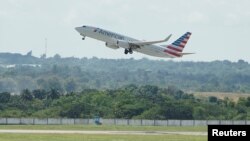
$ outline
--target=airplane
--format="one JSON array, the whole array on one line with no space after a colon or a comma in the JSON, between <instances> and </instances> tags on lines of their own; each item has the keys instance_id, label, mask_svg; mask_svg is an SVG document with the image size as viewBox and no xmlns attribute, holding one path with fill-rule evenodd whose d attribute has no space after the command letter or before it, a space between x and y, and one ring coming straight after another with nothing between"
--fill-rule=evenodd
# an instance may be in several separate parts
<instances>
[{"instance_id":1,"label":"airplane","mask_svg":"<svg viewBox=\"0 0 250 141\"><path fill-rule=\"evenodd\" d=\"M79 32L82 37L82 40L84 40L86 36L92 38L105 42L105 45L110 48L115 49L122 48L126 49L124 51L125 54L132 54L133 52L134 51L142 53L148 55L156 57L173 58L178 58L184 56L182 55L195 54L193 53L184 53L182 52L189 39L191 35L191 32L187 32L171 44L167 45L156 45L154 44L165 42L169 40L172 35L173 34L171 34L164 39L163 40L151 41L147 41L139 40L129 37L116 33L103 29L91 26L89 26L83 25L85 26L77 27L74 29L78 32Z\"/></svg>"}]
</instances>

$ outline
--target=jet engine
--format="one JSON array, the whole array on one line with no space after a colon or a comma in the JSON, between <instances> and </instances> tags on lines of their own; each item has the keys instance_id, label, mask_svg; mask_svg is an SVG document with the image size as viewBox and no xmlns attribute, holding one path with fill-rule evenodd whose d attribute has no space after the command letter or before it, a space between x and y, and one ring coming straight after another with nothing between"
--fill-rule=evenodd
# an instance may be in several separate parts
<instances>
[{"instance_id":1,"label":"jet engine","mask_svg":"<svg viewBox=\"0 0 250 141\"><path fill-rule=\"evenodd\" d=\"M118 49L120 47L115 44L110 43L106 42L105 45L110 48L114 49Z\"/></svg>"},{"instance_id":2,"label":"jet engine","mask_svg":"<svg viewBox=\"0 0 250 141\"><path fill-rule=\"evenodd\" d=\"M117 43L117 46L125 48L130 48L131 47L129 43L126 41L121 40L117 40L116 45Z\"/></svg>"}]
</instances>

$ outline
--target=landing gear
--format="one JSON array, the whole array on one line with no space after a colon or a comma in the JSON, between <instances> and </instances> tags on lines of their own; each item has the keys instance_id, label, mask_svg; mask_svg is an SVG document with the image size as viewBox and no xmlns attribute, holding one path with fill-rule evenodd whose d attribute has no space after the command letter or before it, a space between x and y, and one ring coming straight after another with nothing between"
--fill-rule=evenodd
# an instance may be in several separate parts
<instances>
[{"instance_id":1,"label":"landing gear","mask_svg":"<svg viewBox=\"0 0 250 141\"><path fill-rule=\"evenodd\" d=\"M85 40L85 35L83 34L79 34L82 36L82 40Z\"/></svg>"},{"instance_id":2,"label":"landing gear","mask_svg":"<svg viewBox=\"0 0 250 141\"><path fill-rule=\"evenodd\" d=\"M126 54L130 53L131 55L133 52L133 51L130 47L129 49L125 49L124 52Z\"/></svg>"},{"instance_id":3,"label":"landing gear","mask_svg":"<svg viewBox=\"0 0 250 141\"><path fill-rule=\"evenodd\" d=\"M132 48L128 48L130 49L128 50L131 55L133 52Z\"/></svg>"},{"instance_id":4,"label":"landing gear","mask_svg":"<svg viewBox=\"0 0 250 141\"><path fill-rule=\"evenodd\" d=\"M127 54L128 54L129 50L127 49L125 49L124 53Z\"/></svg>"}]
</instances>

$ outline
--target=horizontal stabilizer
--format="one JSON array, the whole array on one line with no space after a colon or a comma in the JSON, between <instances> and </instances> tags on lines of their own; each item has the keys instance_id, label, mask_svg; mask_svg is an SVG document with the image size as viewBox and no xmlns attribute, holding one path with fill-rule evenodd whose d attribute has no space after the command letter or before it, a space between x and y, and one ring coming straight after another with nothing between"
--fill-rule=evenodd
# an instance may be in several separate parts
<instances>
[{"instance_id":1,"label":"horizontal stabilizer","mask_svg":"<svg viewBox=\"0 0 250 141\"><path fill-rule=\"evenodd\" d=\"M194 54L196 53L179 53L182 55L187 55Z\"/></svg>"}]
</instances>

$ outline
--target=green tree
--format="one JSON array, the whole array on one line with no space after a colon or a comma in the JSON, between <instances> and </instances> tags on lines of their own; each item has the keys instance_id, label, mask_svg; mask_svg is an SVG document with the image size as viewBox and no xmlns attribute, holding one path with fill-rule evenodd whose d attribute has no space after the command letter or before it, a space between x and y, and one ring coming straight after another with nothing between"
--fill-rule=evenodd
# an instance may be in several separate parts
<instances>
[{"instance_id":1,"label":"green tree","mask_svg":"<svg viewBox=\"0 0 250 141\"><path fill-rule=\"evenodd\" d=\"M22 90L21 94L21 98L25 101L32 101L33 100L33 96L31 92L27 89L23 89L25 90Z\"/></svg>"},{"instance_id":2,"label":"green tree","mask_svg":"<svg viewBox=\"0 0 250 141\"><path fill-rule=\"evenodd\" d=\"M67 81L65 85L65 88L67 92L74 92L76 90L77 86L76 82L72 79L71 79Z\"/></svg>"},{"instance_id":3,"label":"green tree","mask_svg":"<svg viewBox=\"0 0 250 141\"><path fill-rule=\"evenodd\" d=\"M0 103L8 103L10 99L11 96L9 92L3 92L1 93L0 94Z\"/></svg>"},{"instance_id":4,"label":"green tree","mask_svg":"<svg viewBox=\"0 0 250 141\"><path fill-rule=\"evenodd\" d=\"M48 83L50 87L50 89L54 89L60 92L63 92L62 81L57 77L52 77L54 78L50 78L48 81Z\"/></svg>"},{"instance_id":5,"label":"green tree","mask_svg":"<svg viewBox=\"0 0 250 141\"><path fill-rule=\"evenodd\" d=\"M246 106L249 107L250 107L250 97L248 97L246 101Z\"/></svg>"},{"instance_id":6,"label":"green tree","mask_svg":"<svg viewBox=\"0 0 250 141\"><path fill-rule=\"evenodd\" d=\"M209 96L209 102L214 103L218 102L217 101L217 97L213 96Z\"/></svg>"},{"instance_id":7,"label":"green tree","mask_svg":"<svg viewBox=\"0 0 250 141\"><path fill-rule=\"evenodd\" d=\"M34 97L34 98L39 99L41 100L46 98L46 94L47 94L45 90L43 89L35 89L37 90L33 90L32 93Z\"/></svg>"},{"instance_id":8,"label":"green tree","mask_svg":"<svg viewBox=\"0 0 250 141\"><path fill-rule=\"evenodd\" d=\"M202 120L206 119L207 115L207 113L204 107L202 106L198 106L200 107L195 107L193 113L194 119L198 120Z\"/></svg>"},{"instance_id":9,"label":"green tree","mask_svg":"<svg viewBox=\"0 0 250 141\"><path fill-rule=\"evenodd\" d=\"M83 112L83 106L80 105L80 103L74 102L70 103L72 104L66 104L68 105L64 106L64 109L60 112L60 116L64 117L73 118L78 118L80 117L82 112Z\"/></svg>"},{"instance_id":10,"label":"green tree","mask_svg":"<svg viewBox=\"0 0 250 141\"><path fill-rule=\"evenodd\" d=\"M48 94L47 98L50 99L55 100L53 99L58 99L60 96L61 95L59 91L55 89L51 89Z\"/></svg>"}]
</instances>

